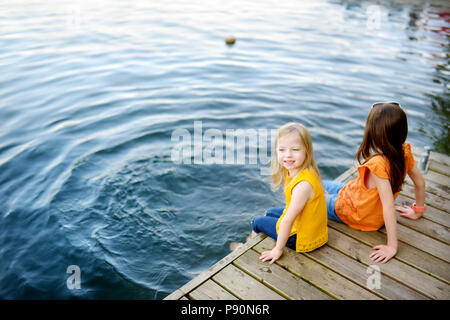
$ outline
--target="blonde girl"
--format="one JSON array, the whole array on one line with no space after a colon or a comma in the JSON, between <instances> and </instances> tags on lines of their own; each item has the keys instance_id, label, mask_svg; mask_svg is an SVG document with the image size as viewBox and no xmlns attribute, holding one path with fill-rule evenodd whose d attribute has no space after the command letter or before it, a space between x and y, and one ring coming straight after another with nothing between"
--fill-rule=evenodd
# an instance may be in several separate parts
<instances>
[{"instance_id":1,"label":"blonde girl","mask_svg":"<svg viewBox=\"0 0 450 320\"><path fill-rule=\"evenodd\" d=\"M364 231L374 231L385 225L387 234L387 245L376 245L369 257L375 262L385 263L396 254L398 245L396 226L396 210L402 212L401 216L412 219L419 219L425 210L425 182L423 177L414 162L410 144L405 142L408 130L406 113L397 102L375 103L367 116L363 140L355 156L360 164L358 168L358 178L345 184L333 181L324 181L324 186L327 192L328 219L344 223L353 228ZM407 173L414 183L416 201L412 206L394 207L394 200L398 196L405 179Z\"/></svg>"},{"instance_id":2,"label":"blonde girl","mask_svg":"<svg viewBox=\"0 0 450 320\"><path fill-rule=\"evenodd\" d=\"M325 244L328 240L327 225L327 213L325 197L320 178L319 171L315 162L311 138L307 129L302 124L292 122L286 124L279 128L275 143L275 149L272 156L271 163L272 174L271 179L272 188L276 190L283 184L286 202L286 208L273 208L268 210L265 216L254 218L252 222L252 238L258 233L262 232L276 240L276 245L272 250L263 252L260 257L263 262L267 261L271 264L281 257L283 248L287 246L299 252L311 251Z\"/></svg>"}]
</instances>

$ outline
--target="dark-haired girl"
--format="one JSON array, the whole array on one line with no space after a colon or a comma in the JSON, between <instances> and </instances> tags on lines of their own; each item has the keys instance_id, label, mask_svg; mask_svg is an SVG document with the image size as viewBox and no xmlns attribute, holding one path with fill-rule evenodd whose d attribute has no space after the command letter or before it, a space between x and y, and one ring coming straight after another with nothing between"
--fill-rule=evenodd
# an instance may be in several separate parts
<instances>
[{"instance_id":1,"label":"dark-haired girl","mask_svg":"<svg viewBox=\"0 0 450 320\"><path fill-rule=\"evenodd\" d=\"M323 181L324 187L327 192L326 196L328 219L344 223L355 229L366 231L374 231L385 225L387 233L387 244L374 246L369 258L373 261L385 263L397 253L398 244L396 226L396 210L402 213L401 216L413 219L419 219L425 210L425 180L415 164L410 144L405 142L408 131L407 118L405 112L397 102L374 103L367 118L363 140L356 154L359 163L358 172L358 178L345 184L333 181ZM407 173L414 183L416 202L411 206L394 206L394 201L398 195L405 180Z\"/></svg>"}]
</instances>

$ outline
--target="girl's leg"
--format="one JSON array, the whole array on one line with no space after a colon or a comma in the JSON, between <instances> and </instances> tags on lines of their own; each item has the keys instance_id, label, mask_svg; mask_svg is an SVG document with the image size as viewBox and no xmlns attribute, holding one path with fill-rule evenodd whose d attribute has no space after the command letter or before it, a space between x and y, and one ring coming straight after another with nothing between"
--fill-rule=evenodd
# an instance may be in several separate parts
<instances>
[{"instance_id":1,"label":"girl's leg","mask_svg":"<svg viewBox=\"0 0 450 320\"><path fill-rule=\"evenodd\" d=\"M335 203L338 195L336 194L326 194L327 215L328 219L342 223L344 223L342 221L337 215L335 211Z\"/></svg>"},{"instance_id":2,"label":"girl's leg","mask_svg":"<svg viewBox=\"0 0 450 320\"><path fill-rule=\"evenodd\" d=\"M286 245L288 247L294 250L296 250L296 235L293 235L289 237L287 242Z\"/></svg>"},{"instance_id":3,"label":"girl's leg","mask_svg":"<svg viewBox=\"0 0 450 320\"><path fill-rule=\"evenodd\" d=\"M271 208L266 211L266 215L262 217L260 217L253 219L252 224L252 230L251 234L246 238L246 242L247 241L251 238L255 237L259 232L263 232L275 239L276 239L276 223L279 217L282 215L284 208ZM273 228L268 228L264 225L267 225L267 221L264 221L264 219L260 220L260 218L270 218L274 219L275 223L271 222L269 224L273 224L274 228L274 230L271 229ZM256 233L254 227L253 229L254 222L257 218L258 220L258 225L262 224L265 231L261 230L258 228ZM230 242L230 247L231 251L233 251L242 243L233 242L231 244ZM290 243L288 239L287 245L286 243L287 246L292 244L292 240ZM295 240L293 243L294 245L294 250L295 248ZM268 233L266 232L270 232L270 234Z\"/></svg>"},{"instance_id":4,"label":"girl's leg","mask_svg":"<svg viewBox=\"0 0 450 320\"><path fill-rule=\"evenodd\" d=\"M276 224L278 220L278 218L267 216L261 216L263 217L258 217L253 219L252 222L252 228L253 232L258 233L262 232L269 236L275 240L277 240ZM294 236L289 237L288 242L287 240L286 246L287 246L295 250L296 240L296 235L292 235Z\"/></svg>"},{"instance_id":5,"label":"girl's leg","mask_svg":"<svg viewBox=\"0 0 450 320\"><path fill-rule=\"evenodd\" d=\"M266 211L266 216L279 218L282 214L284 210L284 208L271 208Z\"/></svg>"},{"instance_id":6,"label":"girl's leg","mask_svg":"<svg viewBox=\"0 0 450 320\"><path fill-rule=\"evenodd\" d=\"M283 208L271 208L266 211L266 217L273 217L278 219L282 214L284 210ZM252 231L251 233L246 239L247 242L250 238L254 238L258 233L253 230ZM253 222L252 223L253 225Z\"/></svg>"},{"instance_id":7,"label":"girl's leg","mask_svg":"<svg viewBox=\"0 0 450 320\"><path fill-rule=\"evenodd\" d=\"M325 191L330 194L335 194L337 195L340 190L345 184L341 182L329 180L324 180L322 181Z\"/></svg>"},{"instance_id":8,"label":"girl's leg","mask_svg":"<svg viewBox=\"0 0 450 320\"><path fill-rule=\"evenodd\" d=\"M342 223L343 223L339 217L337 215L335 211L335 203L338 196L338 194L341 189L345 184L340 182L327 180L325 180L322 182L326 192L325 196L326 196L327 213L328 219Z\"/></svg>"},{"instance_id":9,"label":"girl's leg","mask_svg":"<svg viewBox=\"0 0 450 320\"><path fill-rule=\"evenodd\" d=\"M261 217L257 217L252 220L252 229L255 233L259 233L262 232L274 239L277 239L276 224L278 220L279 219L274 217L268 216L259 216Z\"/></svg>"}]
</instances>

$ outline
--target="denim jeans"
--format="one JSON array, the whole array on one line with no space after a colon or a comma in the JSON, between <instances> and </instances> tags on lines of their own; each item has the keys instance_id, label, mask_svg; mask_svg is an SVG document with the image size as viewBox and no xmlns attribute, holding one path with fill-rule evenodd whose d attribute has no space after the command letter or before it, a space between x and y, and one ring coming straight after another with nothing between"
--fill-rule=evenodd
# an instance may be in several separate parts
<instances>
[{"instance_id":1,"label":"denim jeans","mask_svg":"<svg viewBox=\"0 0 450 320\"><path fill-rule=\"evenodd\" d=\"M337 216L335 209L335 203L339 192L345 184L341 182L334 181L328 180L324 180L322 181L326 194L325 193L326 198L327 212L328 219L339 222L343 223L341 219Z\"/></svg>"},{"instance_id":2,"label":"denim jeans","mask_svg":"<svg viewBox=\"0 0 450 320\"><path fill-rule=\"evenodd\" d=\"M279 218L282 214L284 209L282 208L271 208L267 210L265 217L264 216L257 217L252 220L252 228L254 232L258 233L262 232L274 239L277 240L276 224ZM288 247L295 250L296 246L296 235L293 235L288 238L286 245Z\"/></svg>"}]
</instances>

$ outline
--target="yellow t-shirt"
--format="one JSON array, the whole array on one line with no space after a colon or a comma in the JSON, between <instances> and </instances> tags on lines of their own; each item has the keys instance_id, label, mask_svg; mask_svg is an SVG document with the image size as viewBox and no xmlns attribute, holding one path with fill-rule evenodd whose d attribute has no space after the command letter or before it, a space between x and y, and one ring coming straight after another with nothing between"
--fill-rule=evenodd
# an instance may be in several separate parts
<instances>
[{"instance_id":1,"label":"yellow t-shirt","mask_svg":"<svg viewBox=\"0 0 450 320\"><path fill-rule=\"evenodd\" d=\"M279 226L289 207L291 200L292 190L296 185L302 181L306 181L310 183L313 189L313 197L305 205L301 213L296 218L292 226L291 231L289 236L296 234L296 252L306 252L311 251L323 245L328 241L327 218L327 211L324 191L319 177L312 171L308 169L305 169L292 180L287 173L285 184L285 189L286 207L277 222L276 227L277 235L279 231Z\"/></svg>"}]
</instances>

